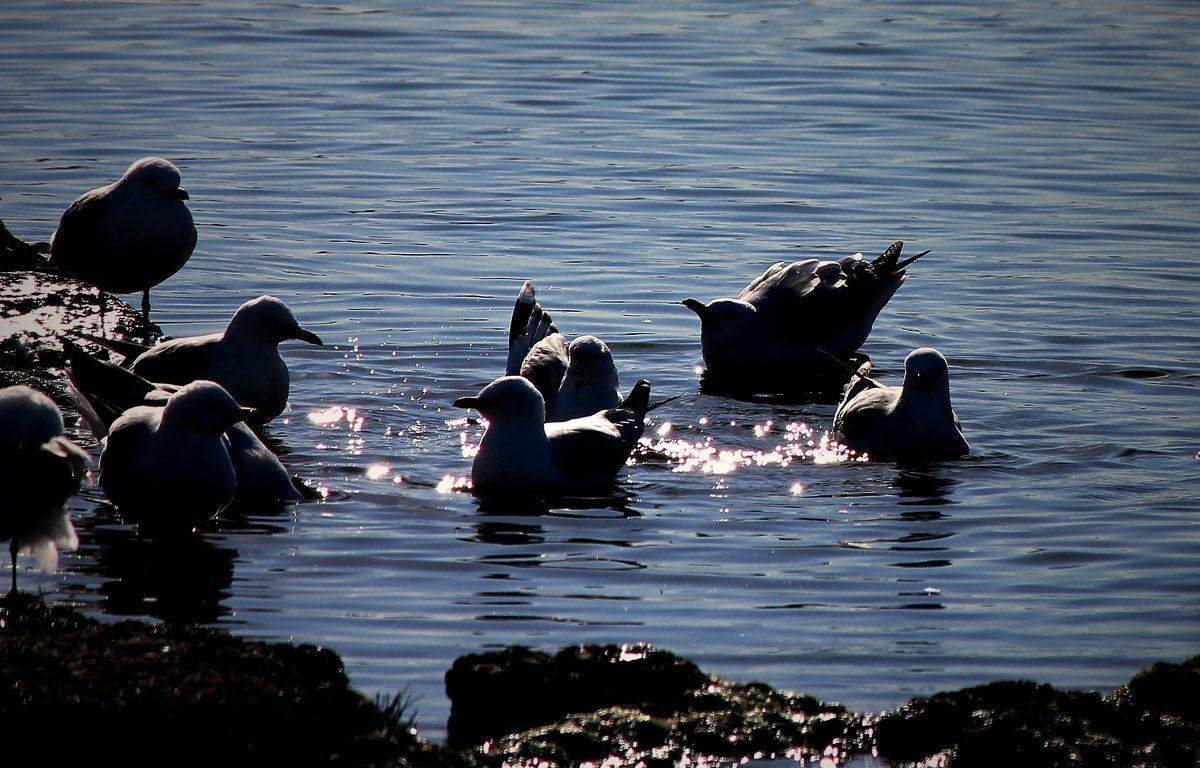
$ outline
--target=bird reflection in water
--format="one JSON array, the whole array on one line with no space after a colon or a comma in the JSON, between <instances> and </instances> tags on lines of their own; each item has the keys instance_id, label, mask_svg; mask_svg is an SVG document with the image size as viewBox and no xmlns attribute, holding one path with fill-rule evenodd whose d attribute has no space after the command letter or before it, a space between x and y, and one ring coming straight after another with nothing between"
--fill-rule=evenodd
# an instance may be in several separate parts
<instances>
[{"instance_id":1,"label":"bird reflection in water","mask_svg":"<svg viewBox=\"0 0 1200 768\"><path fill-rule=\"evenodd\" d=\"M209 536L188 532L151 537L140 536L133 526L113 523L119 519L115 509L106 504L100 506L91 520L80 525L89 528L86 539L94 550L96 572L105 580L99 591L104 597L104 613L118 616L146 616L169 622L212 624L232 612L222 604L230 595L237 550L216 544Z\"/></svg>"}]
</instances>

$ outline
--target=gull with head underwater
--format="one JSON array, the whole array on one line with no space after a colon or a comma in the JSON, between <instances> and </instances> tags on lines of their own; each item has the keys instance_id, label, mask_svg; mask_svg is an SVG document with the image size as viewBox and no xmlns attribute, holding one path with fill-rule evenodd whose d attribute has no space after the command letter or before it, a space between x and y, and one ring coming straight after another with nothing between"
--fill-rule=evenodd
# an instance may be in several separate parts
<instances>
[{"instance_id":1,"label":"gull with head underwater","mask_svg":"<svg viewBox=\"0 0 1200 768\"><path fill-rule=\"evenodd\" d=\"M834 261L812 259L771 265L733 298L718 298L705 303L689 298L682 302L701 319L701 351L704 364L703 387L713 393L745 397L761 395L819 397L840 391L846 382L846 366L856 367L867 358L853 359L885 305L908 278L907 267L930 251L925 251L900 261L904 241L896 241L877 258L867 262L860 253Z\"/></svg>"}]
</instances>

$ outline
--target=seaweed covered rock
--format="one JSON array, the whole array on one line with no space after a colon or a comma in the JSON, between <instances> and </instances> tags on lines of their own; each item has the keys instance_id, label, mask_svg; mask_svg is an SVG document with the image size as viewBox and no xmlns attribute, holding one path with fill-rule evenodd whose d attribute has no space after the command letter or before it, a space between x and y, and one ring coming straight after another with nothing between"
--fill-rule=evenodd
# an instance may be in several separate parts
<instances>
[{"instance_id":1,"label":"seaweed covered rock","mask_svg":"<svg viewBox=\"0 0 1200 768\"><path fill-rule=\"evenodd\" d=\"M352 766L432 764L436 753L417 740L397 703L379 707L351 689L338 655L316 646L243 641L218 631L183 625L153 625L138 621L98 623L65 606L48 606L36 597L15 592L0 602L0 722L8 735L19 734L23 744L52 744L55 761L68 762L119 758L123 765L213 765L232 759L239 765L309 765L336 760Z\"/></svg>"},{"instance_id":2,"label":"seaweed covered rock","mask_svg":"<svg viewBox=\"0 0 1200 768\"><path fill-rule=\"evenodd\" d=\"M564 766L603 761L607 765L672 765L704 757L739 758L761 755L809 754L857 748L863 742L863 720L839 706L776 691L766 685L734 683L703 673L694 663L650 646L583 645L564 648L553 656L519 646L491 653L459 657L445 677L450 704L449 745L465 752L474 751L473 759L481 765L528 764Z\"/></svg>"},{"instance_id":3,"label":"seaweed covered rock","mask_svg":"<svg viewBox=\"0 0 1200 768\"><path fill-rule=\"evenodd\" d=\"M150 343L162 337L161 329L152 323L147 325L141 313L120 298L110 295L105 297L102 315L99 296L94 288L50 269L35 244L27 244L12 235L0 220L0 386L26 384L60 401L65 361L61 337L66 336L98 351L99 347L83 340L81 334L93 334L120 341Z\"/></svg>"},{"instance_id":4,"label":"seaweed covered rock","mask_svg":"<svg viewBox=\"0 0 1200 768\"><path fill-rule=\"evenodd\" d=\"M1156 664L1105 698L1094 692L1062 691L1051 686L1023 681L998 682L915 699L883 717L876 726L878 752L894 763L916 763L943 758L947 766L1110 766L1164 768L1195 766L1200 747L1200 707L1196 695L1200 688L1200 656L1178 664Z\"/></svg>"}]
</instances>

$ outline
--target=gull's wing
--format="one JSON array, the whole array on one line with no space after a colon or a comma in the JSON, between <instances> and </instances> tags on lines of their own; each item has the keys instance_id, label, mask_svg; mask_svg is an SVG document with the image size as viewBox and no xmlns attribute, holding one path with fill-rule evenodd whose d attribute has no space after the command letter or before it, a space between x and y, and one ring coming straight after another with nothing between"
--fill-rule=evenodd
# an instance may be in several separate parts
<instances>
[{"instance_id":1,"label":"gull's wing","mask_svg":"<svg viewBox=\"0 0 1200 768\"><path fill-rule=\"evenodd\" d=\"M213 370L219 348L217 344L222 338L221 332L208 335L175 339L155 345L136 358L128 368L146 379L157 383L186 384L198 379L211 378L216 375Z\"/></svg>"},{"instance_id":2,"label":"gull's wing","mask_svg":"<svg viewBox=\"0 0 1200 768\"><path fill-rule=\"evenodd\" d=\"M515 303L509 330L509 347L505 375L518 375L526 357L537 343L549 336L558 333L556 326L549 314L545 312L537 301L533 282L526 279Z\"/></svg>"},{"instance_id":3,"label":"gull's wing","mask_svg":"<svg viewBox=\"0 0 1200 768\"><path fill-rule=\"evenodd\" d=\"M110 206L108 198L104 193L108 191L109 187L101 187L83 194L70 204L62 215L58 227L51 237L51 263L64 270L71 271L71 266L79 260L89 258L89 251L94 248L100 223Z\"/></svg>"},{"instance_id":4,"label":"gull's wing","mask_svg":"<svg viewBox=\"0 0 1200 768\"><path fill-rule=\"evenodd\" d=\"M900 395L900 388L875 386L862 389L852 398L848 397L835 414L833 429L836 439L851 446L857 445L869 439L886 423Z\"/></svg>"},{"instance_id":5,"label":"gull's wing","mask_svg":"<svg viewBox=\"0 0 1200 768\"><path fill-rule=\"evenodd\" d=\"M634 410L618 408L604 411L588 417L546 424L546 430L556 464L572 486L591 487L611 483L615 475L625 464L644 431L644 416Z\"/></svg>"}]
</instances>

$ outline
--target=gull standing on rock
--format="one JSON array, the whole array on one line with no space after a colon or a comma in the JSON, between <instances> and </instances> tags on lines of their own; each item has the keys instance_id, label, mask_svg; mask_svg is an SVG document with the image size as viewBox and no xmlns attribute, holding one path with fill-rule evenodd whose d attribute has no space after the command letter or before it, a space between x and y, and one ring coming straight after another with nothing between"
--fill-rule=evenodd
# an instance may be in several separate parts
<instances>
[{"instance_id":1,"label":"gull standing on rock","mask_svg":"<svg viewBox=\"0 0 1200 768\"><path fill-rule=\"evenodd\" d=\"M549 315L536 300L533 282L526 280L515 303L509 331L509 348L505 375L521 375L532 382L544 399L547 421L557 422L594 414L599 411L617 407L624 397L619 388L619 375L609 346L593 335L578 336L568 344Z\"/></svg>"},{"instance_id":2,"label":"gull standing on rock","mask_svg":"<svg viewBox=\"0 0 1200 768\"><path fill-rule=\"evenodd\" d=\"M475 396L458 398L453 404L457 407L475 409L489 422L472 465L472 483L477 492L490 493L568 495L573 496L603 493L609 489L643 433L650 386L645 379L637 383L623 407L605 410L585 417L550 423L545 422L545 404L539 392L529 380L521 376L504 376L490 383Z\"/></svg>"},{"instance_id":3,"label":"gull standing on rock","mask_svg":"<svg viewBox=\"0 0 1200 768\"><path fill-rule=\"evenodd\" d=\"M253 408L264 423L277 417L286 407L290 390L289 371L278 350L278 345L285 340L299 340L322 346L322 340L314 333L301 327L292 311L283 301L266 294L246 302L237 309L223 332L169 340L156 345L137 356L129 366L130 370L155 383L183 384L200 379L215 381L223 387L242 405Z\"/></svg>"},{"instance_id":4,"label":"gull standing on rock","mask_svg":"<svg viewBox=\"0 0 1200 768\"><path fill-rule=\"evenodd\" d=\"M224 435L232 426L251 415L252 409L241 407L220 385L210 381L195 381L170 394L165 406L136 406L126 411L112 423L100 457L98 483L125 519L151 531L190 530L210 520L231 504L237 491L237 477Z\"/></svg>"},{"instance_id":5,"label":"gull standing on rock","mask_svg":"<svg viewBox=\"0 0 1200 768\"><path fill-rule=\"evenodd\" d=\"M192 215L185 202L190 196L181 186L180 172L174 164L160 157L145 157L132 164L121 178L114 183L85 192L66 209L51 239L50 263L73 277L99 289L103 322L103 293L143 293L142 310L145 321L149 324L150 290L178 272L190 259L198 239Z\"/></svg>"},{"instance_id":6,"label":"gull standing on rock","mask_svg":"<svg viewBox=\"0 0 1200 768\"><path fill-rule=\"evenodd\" d=\"M744 395L763 395L838 391L845 382L844 366L866 340L882 309L908 277L906 267L930 251L899 261L903 242L897 241L870 263L857 254L835 261L807 260L773 264L734 298L718 298L705 303L689 298L681 302L698 315L701 321L701 349L705 367L704 384L715 391Z\"/></svg>"},{"instance_id":7,"label":"gull standing on rock","mask_svg":"<svg viewBox=\"0 0 1200 768\"><path fill-rule=\"evenodd\" d=\"M951 459L967 455L970 449L951 404L947 360L937 349L925 347L914 350L906 357L904 379L901 387L882 386L868 377L869 364L865 365L849 386L835 414L833 425L833 438L849 448L872 459L906 462L921 462Z\"/></svg>"},{"instance_id":8,"label":"gull standing on rock","mask_svg":"<svg viewBox=\"0 0 1200 768\"><path fill-rule=\"evenodd\" d=\"M0 389L0 484L6 497L0 516L0 541L9 540L12 569L11 590L16 592L17 553L33 553L42 570L53 571L57 566L59 546L71 552L78 547L78 539L66 508L67 501L79 491L89 463L87 453L64 436L64 422L59 409L49 397L27 386L17 385Z\"/></svg>"}]
</instances>

